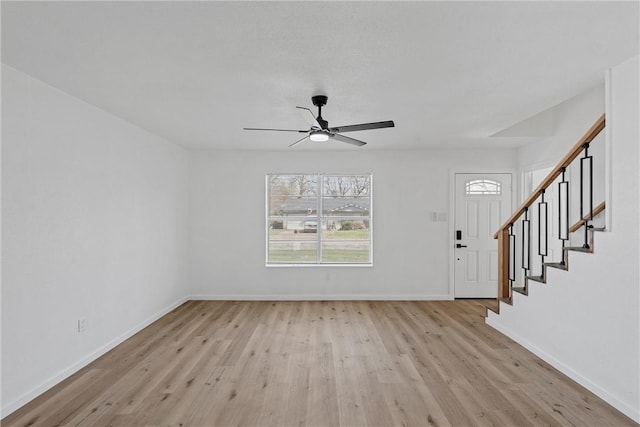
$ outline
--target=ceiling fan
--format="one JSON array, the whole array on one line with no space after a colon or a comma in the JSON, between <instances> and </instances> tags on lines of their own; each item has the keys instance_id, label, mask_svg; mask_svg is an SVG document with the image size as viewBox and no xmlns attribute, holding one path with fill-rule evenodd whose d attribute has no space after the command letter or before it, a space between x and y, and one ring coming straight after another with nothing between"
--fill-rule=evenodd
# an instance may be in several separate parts
<instances>
[{"instance_id":1,"label":"ceiling fan","mask_svg":"<svg viewBox=\"0 0 640 427\"><path fill-rule=\"evenodd\" d=\"M310 129L306 130L282 129L254 128L244 128L244 130L274 131L306 133L306 135L288 146L291 147L308 138L312 141L317 142L324 142L331 138L336 140L358 146L364 146L366 142L342 135L340 133L377 129L390 127L394 127L394 121L386 121L335 127L329 127L327 121L322 118L321 113L321 109L327 103L328 97L323 95L312 96L312 104L318 107L318 116L315 118L310 109L302 107L296 107L300 112L305 120L311 125Z\"/></svg>"}]
</instances>

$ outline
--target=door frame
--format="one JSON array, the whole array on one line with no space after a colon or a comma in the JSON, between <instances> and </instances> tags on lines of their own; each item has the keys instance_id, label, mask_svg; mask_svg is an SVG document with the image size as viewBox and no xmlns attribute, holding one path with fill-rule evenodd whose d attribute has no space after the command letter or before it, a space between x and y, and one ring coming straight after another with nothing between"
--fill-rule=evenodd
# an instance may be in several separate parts
<instances>
[{"instance_id":1,"label":"door frame","mask_svg":"<svg viewBox=\"0 0 640 427\"><path fill-rule=\"evenodd\" d=\"M455 208L456 192L455 178L456 174L509 174L511 177L511 205L508 212L513 212L516 201L521 191L521 179L518 175L516 169L510 168L469 168L459 169L449 169L449 225L448 229L449 275L449 300L455 300L455 265L454 261L455 253L455 223L456 213Z\"/></svg>"}]
</instances>

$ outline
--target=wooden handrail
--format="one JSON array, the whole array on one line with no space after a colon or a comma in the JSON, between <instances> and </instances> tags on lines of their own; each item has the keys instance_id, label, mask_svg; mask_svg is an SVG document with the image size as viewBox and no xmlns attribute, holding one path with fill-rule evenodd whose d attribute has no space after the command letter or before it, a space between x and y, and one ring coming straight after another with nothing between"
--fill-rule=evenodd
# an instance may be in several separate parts
<instances>
[{"instance_id":1,"label":"wooden handrail","mask_svg":"<svg viewBox=\"0 0 640 427\"><path fill-rule=\"evenodd\" d=\"M525 209L532 205L540 195L541 191L549 187L562 172L562 169L568 167L571 162L578 156L584 148L585 144L592 142L605 127L605 115L603 114L586 133L565 156L532 193L518 208L498 230L494 235L494 239L497 239L501 230L507 229L524 213Z\"/></svg>"},{"instance_id":2,"label":"wooden handrail","mask_svg":"<svg viewBox=\"0 0 640 427\"><path fill-rule=\"evenodd\" d=\"M569 228L569 232L572 233L578 230L584 225L584 221L590 219L590 215L588 214L578 221ZM593 214L592 212L593 217L601 213L605 210L606 207L605 202L603 202L593 208Z\"/></svg>"},{"instance_id":3,"label":"wooden handrail","mask_svg":"<svg viewBox=\"0 0 640 427\"><path fill-rule=\"evenodd\" d=\"M498 239L498 296L502 298L510 298L509 271L509 258L508 241L509 227L516 222L519 217L538 199L543 191L547 189L573 160L578 157L584 148L585 144L591 143L605 127L605 115L603 114L555 167L532 193L516 210L502 226L498 229L494 235L494 239ZM580 225L584 224L581 220ZM604 209L604 203L601 208Z\"/></svg>"}]
</instances>

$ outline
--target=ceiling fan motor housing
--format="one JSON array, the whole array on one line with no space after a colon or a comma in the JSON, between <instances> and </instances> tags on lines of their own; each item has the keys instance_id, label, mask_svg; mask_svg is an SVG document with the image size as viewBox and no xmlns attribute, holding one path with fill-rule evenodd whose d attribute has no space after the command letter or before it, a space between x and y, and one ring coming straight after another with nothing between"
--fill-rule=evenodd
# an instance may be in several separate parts
<instances>
[{"instance_id":1,"label":"ceiling fan motor housing","mask_svg":"<svg viewBox=\"0 0 640 427\"><path fill-rule=\"evenodd\" d=\"M324 95L317 95L312 97L312 101L313 105L320 107L321 107L327 104L328 97Z\"/></svg>"}]
</instances>

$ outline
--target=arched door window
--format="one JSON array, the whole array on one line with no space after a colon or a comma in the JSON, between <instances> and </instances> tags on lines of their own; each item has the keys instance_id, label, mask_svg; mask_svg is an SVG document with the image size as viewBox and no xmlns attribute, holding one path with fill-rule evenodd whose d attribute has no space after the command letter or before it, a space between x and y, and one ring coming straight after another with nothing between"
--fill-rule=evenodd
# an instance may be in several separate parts
<instances>
[{"instance_id":1,"label":"arched door window","mask_svg":"<svg viewBox=\"0 0 640 427\"><path fill-rule=\"evenodd\" d=\"M487 179L481 179L477 180L473 180L466 182L465 187L465 193L468 195L500 195L502 191L501 190L501 184L500 182Z\"/></svg>"}]
</instances>

